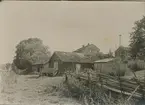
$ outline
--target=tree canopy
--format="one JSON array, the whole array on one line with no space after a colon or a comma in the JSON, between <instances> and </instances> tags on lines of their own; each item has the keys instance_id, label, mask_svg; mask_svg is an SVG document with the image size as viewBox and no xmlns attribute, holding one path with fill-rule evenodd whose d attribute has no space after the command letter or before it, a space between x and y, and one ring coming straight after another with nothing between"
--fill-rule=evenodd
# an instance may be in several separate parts
<instances>
[{"instance_id":1,"label":"tree canopy","mask_svg":"<svg viewBox=\"0 0 145 105\"><path fill-rule=\"evenodd\" d=\"M136 26L133 27L133 31L130 35L130 46L129 44L130 48L130 53L132 58L134 59L138 58L141 59L145 59L145 17L144 15L142 19L135 22L134 25Z\"/></svg>"},{"instance_id":2,"label":"tree canopy","mask_svg":"<svg viewBox=\"0 0 145 105\"><path fill-rule=\"evenodd\" d=\"M16 55L14 59L14 62L16 66L20 69L26 69L30 67L32 66L30 65L37 64L41 64L47 62L50 57L50 51L49 51L47 46L44 45L42 40L38 38L30 38L25 40L19 41L21 42L17 44L16 49Z\"/></svg>"}]
</instances>

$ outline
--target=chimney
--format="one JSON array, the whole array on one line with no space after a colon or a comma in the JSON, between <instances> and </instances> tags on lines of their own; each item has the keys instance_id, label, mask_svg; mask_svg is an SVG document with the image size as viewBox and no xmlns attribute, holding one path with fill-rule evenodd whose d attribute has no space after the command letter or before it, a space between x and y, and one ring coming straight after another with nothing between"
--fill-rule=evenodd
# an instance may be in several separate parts
<instances>
[{"instance_id":1,"label":"chimney","mask_svg":"<svg viewBox=\"0 0 145 105\"><path fill-rule=\"evenodd\" d=\"M90 45L89 42L88 45Z\"/></svg>"},{"instance_id":2,"label":"chimney","mask_svg":"<svg viewBox=\"0 0 145 105\"><path fill-rule=\"evenodd\" d=\"M121 46L121 39L122 35L119 35L119 46Z\"/></svg>"},{"instance_id":3,"label":"chimney","mask_svg":"<svg viewBox=\"0 0 145 105\"><path fill-rule=\"evenodd\" d=\"M86 45L82 45L83 49L85 46Z\"/></svg>"}]
</instances>

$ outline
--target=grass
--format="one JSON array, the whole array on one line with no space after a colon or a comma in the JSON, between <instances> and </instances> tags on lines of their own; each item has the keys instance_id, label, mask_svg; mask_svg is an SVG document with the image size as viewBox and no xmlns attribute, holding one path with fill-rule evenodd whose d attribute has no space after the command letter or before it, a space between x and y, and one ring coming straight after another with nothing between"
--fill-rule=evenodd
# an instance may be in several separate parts
<instances>
[{"instance_id":1,"label":"grass","mask_svg":"<svg viewBox=\"0 0 145 105\"><path fill-rule=\"evenodd\" d=\"M82 105L135 105L135 104L137 100L135 99L136 100L130 99L132 100L128 101L127 100L128 97L124 96L121 96L121 94L118 94L111 92L111 94L110 96L109 91L102 88L94 83L93 84L92 82L90 87L86 81L82 81L71 76L68 76L68 81L64 83L65 88L64 95L68 97L72 97L79 100L80 101Z\"/></svg>"},{"instance_id":2,"label":"grass","mask_svg":"<svg viewBox=\"0 0 145 105\"><path fill-rule=\"evenodd\" d=\"M132 103L136 101L132 100L129 102L126 101L126 99L121 99L119 95L113 97L113 94L110 96L107 91L95 85L95 84L90 87L92 88L88 88L88 83L87 83L83 81L76 80L75 78L69 78L69 82L64 82L64 78L62 77L45 77L35 78L39 75L17 75L13 72L9 71L4 71L6 72L1 72L3 89L2 93L0 95L0 104L9 103L14 104L14 103L30 105L39 105L37 104L44 105L92 105L135 105Z\"/></svg>"},{"instance_id":3,"label":"grass","mask_svg":"<svg viewBox=\"0 0 145 105\"><path fill-rule=\"evenodd\" d=\"M14 104L31 105L79 105L76 100L66 97L62 94L63 82L63 77L45 77L35 78L39 75L18 75L12 72L7 71L3 71L0 73L0 77L2 77L2 81L1 83L3 87L3 91L1 91L0 96L0 104Z\"/></svg>"}]
</instances>

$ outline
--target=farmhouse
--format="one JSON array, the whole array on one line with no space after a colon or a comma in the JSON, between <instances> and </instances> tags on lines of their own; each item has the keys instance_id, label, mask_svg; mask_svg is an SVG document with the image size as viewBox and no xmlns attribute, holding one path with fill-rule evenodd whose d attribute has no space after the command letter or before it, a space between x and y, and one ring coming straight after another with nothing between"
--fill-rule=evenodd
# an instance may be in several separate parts
<instances>
[{"instance_id":1,"label":"farmhouse","mask_svg":"<svg viewBox=\"0 0 145 105\"><path fill-rule=\"evenodd\" d=\"M60 74L62 74L67 70L76 70L74 71L78 72L83 69L86 68L92 68L93 66L93 62L90 57L86 56L82 53L70 52L66 52L56 51L56 53L55 51L49 61L49 67L52 68L56 68L54 69L58 70L58 74L62 75Z\"/></svg>"},{"instance_id":2,"label":"farmhouse","mask_svg":"<svg viewBox=\"0 0 145 105\"><path fill-rule=\"evenodd\" d=\"M89 42L86 46L84 45L80 48L74 51L75 52L80 53L82 53L86 55L92 54L90 55L99 53L100 49L96 46L93 44L89 44Z\"/></svg>"},{"instance_id":3,"label":"farmhouse","mask_svg":"<svg viewBox=\"0 0 145 105\"><path fill-rule=\"evenodd\" d=\"M115 52L115 57L119 57L123 59L126 59L129 55L129 48L128 47L120 46Z\"/></svg>"}]
</instances>

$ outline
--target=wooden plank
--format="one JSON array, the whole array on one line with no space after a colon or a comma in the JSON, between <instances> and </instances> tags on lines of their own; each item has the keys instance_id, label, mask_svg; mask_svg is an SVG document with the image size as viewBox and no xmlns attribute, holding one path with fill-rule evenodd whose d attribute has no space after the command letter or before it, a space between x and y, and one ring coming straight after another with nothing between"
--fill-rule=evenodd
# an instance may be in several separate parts
<instances>
[{"instance_id":1,"label":"wooden plank","mask_svg":"<svg viewBox=\"0 0 145 105\"><path fill-rule=\"evenodd\" d=\"M121 93L121 91L117 89L109 87L110 86L103 85L104 88L118 93ZM141 98L141 94L138 93L134 93L132 96L139 98ZM125 92L124 90L123 94L131 96L130 95L133 93ZM97 85L101 86L101 84L99 84Z\"/></svg>"},{"instance_id":2,"label":"wooden plank","mask_svg":"<svg viewBox=\"0 0 145 105\"><path fill-rule=\"evenodd\" d=\"M136 89L135 89L127 100L128 102L130 100L133 95L134 93L135 95L135 93L140 86L137 86Z\"/></svg>"},{"instance_id":3,"label":"wooden plank","mask_svg":"<svg viewBox=\"0 0 145 105\"><path fill-rule=\"evenodd\" d=\"M137 89L136 89L138 85L135 81L130 80L126 79L121 79L121 83L123 91L124 91L123 94L130 95L132 98L132 96L141 97L142 92L141 94L140 91ZM101 77L101 82L103 82L99 85L103 84L103 87L109 90L119 93L121 93L121 91L118 79L111 78L113 77L111 76L107 76L109 75L99 73ZM88 81L88 76L85 74L78 74L80 75L72 74L68 74L77 79L78 79L78 78L84 81ZM99 77L94 76L96 75L91 75L90 77L90 81L91 83L95 83L99 84L100 80L99 82ZM141 89L145 92L145 88Z\"/></svg>"}]
</instances>

